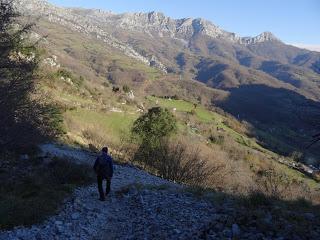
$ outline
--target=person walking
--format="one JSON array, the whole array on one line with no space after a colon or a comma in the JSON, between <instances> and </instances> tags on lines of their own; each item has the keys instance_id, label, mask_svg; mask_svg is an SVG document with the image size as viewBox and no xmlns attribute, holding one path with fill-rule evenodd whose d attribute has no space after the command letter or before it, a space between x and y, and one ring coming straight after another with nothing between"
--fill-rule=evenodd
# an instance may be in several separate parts
<instances>
[{"instance_id":1,"label":"person walking","mask_svg":"<svg viewBox=\"0 0 320 240\"><path fill-rule=\"evenodd\" d=\"M100 196L99 200L101 201L105 201L105 197L110 193L111 185L111 180L113 176L113 161L112 157L108 154L108 149L109 148L106 147L102 148L101 153L97 158L96 160L93 168L97 176L97 181L99 194ZM103 180L106 180L106 193L104 193L103 188Z\"/></svg>"}]
</instances>

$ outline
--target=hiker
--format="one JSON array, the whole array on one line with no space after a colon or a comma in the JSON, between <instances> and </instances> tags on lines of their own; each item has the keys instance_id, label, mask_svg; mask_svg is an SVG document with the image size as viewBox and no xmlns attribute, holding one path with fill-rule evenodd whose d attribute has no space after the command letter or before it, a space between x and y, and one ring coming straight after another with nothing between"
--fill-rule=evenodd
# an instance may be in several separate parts
<instances>
[{"instance_id":1,"label":"hiker","mask_svg":"<svg viewBox=\"0 0 320 240\"><path fill-rule=\"evenodd\" d=\"M105 196L109 195L111 183L111 179L113 175L113 161L112 157L108 154L108 149L109 148L105 147L101 150L101 155L97 157L93 168L97 175L97 178L98 188L100 196L99 200L101 201L105 201ZM104 179L106 180L106 193L104 194L103 188L102 184Z\"/></svg>"}]
</instances>

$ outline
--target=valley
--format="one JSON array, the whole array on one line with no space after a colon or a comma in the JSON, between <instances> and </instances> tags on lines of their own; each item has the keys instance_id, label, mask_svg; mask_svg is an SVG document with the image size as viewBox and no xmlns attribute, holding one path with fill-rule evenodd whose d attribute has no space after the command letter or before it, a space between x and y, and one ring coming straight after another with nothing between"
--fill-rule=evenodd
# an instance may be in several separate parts
<instances>
[{"instance_id":1,"label":"valley","mask_svg":"<svg viewBox=\"0 0 320 240\"><path fill-rule=\"evenodd\" d=\"M47 36L41 43L45 51L43 58L50 59L51 64L43 63L44 74L41 88L59 105L64 109L66 141L77 146L111 146L117 153L122 147L122 143L130 134L130 129L135 119L149 108L159 106L170 109L177 118L179 129L177 139L183 139L205 152L211 158L219 155L217 162L232 159L231 163L223 163L225 170L240 162L247 175L256 174L259 170L273 164L280 165L285 162L289 166L288 173L298 169L305 174L308 165L314 166L313 171L317 180L318 149L315 145L311 150L303 148L312 140L311 136L318 131L313 121L320 114L317 98L312 92L316 87L302 87L277 77L284 75L275 73L279 68L295 79L307 84L316 84L319 76L314 66L316 66L317 53L287 46L269 32L255 38L244 39L215 27L212 23L199 19L174 20L158 13L118 15L101 11L78 9L63 9L41 1L37 5L30 3L21 11L39 10L37 14L39 18L35 36ZM292 67L308 81L289 73ZM145 58L134 56L129 52L131 48ZM277 54L278 62L271 62L271 53ZM249 191L244 186L251 181L245 178L245 184L241 183L244 192ZM86 22L87 28L82 27L74 23ZM272 66L277 66L270 76L268 72ZM297 161L304 161L306 165L297 166ZM288 53L286 57L278 55L282 51ZM154 60L148 62L142 59L149 57ZM258 161L262 166L252 168ZM123 43L122 47L109 42ZM117 25L117 28L110 28L111 23ZM270 47L268 54L263 50ZM166 44L166 52L161 50ZM303 53L306 61L301 61ZM309 59L304 54L310 54Z\"/></svg>"},{"instance_id":2,"label":"valley","mask_svg":"<svg viewBox=\"0 0 320 240\"><path fill-rule=\"evenodd\" d=\"M39 101L39 106L46 106L48 111L25 128L46 129L42 122L48 118L59 133L25 141L21 145L16 144L16 150L6 148L1 152L0 179L5 183L0 189L0 239L153 239L157 237L164 239L299 239L316 239L320 236L319 221L320 187L320 142L308 147L320 130L320 53L288 45L269 31L253 37L245 37L226 31L209 21L201 18L174 19L157 12L120 14L96 9L58 7L44 0L13 0L13 7L22 15L17 18L17 27L32 23L21 39L36 46L31 58L36 59L36 67L29 72L34 79L34 89L30 90L31 103ZM115 163L114 189L105 204L96 202L92 165L101 148L108 146ZM138 121L151 121L153 116L156 122L139 136L133 130ZM5 55L11 61L29 61L30 53L21 51ZM0 67L0 81L7 84L14 74L6 65ZM172 132L157 136L164 129L157 119L172 127ZM7 106L0 98L0 107L25 116L12 106ZM27 106L27 110L37 112L37 107ZM6 141L0 138L0 145Z\"/></svg>"},{"instance_id":3,"label":"valley","mask_svg":"<svg viewBox=\"0 0 320 240\"><path fill-rule=\"evenodd\" d=\"M42 36L48 36L49 54L55 54L62 60L61 64L92 82L100 85L107 81L114 85L128 85L140 95L177 95L189 101L197 101L201 95L201 103L207 107L218 106L240 120L245 120L252 125L257 136L267 147L282 154L290 155L295 151L303 152L305 161L312 161L319 154L317 146L306 151L305 147L315 133L319 132L318 125L312 122L319 117L319 62L320 54L284 44L271 33L267 32L253 38L243 38L218 28L211 22L201 19L171 19L160 13L133 13L117 14L96 10L74 9L63 9L41 1L38 5L28 1L26 8L20 9L28 14L29 10L37 13L34 17L39 17L37 32ZM257 98L253 95L246 99L241 100L241 106L232 103L233 99L242 98L255 92L259 94L261 90L266 93L260 101L251 101ZM282 121L270 120L277 117L280 112ZM276 129L276 136L272 136L271 129ZM17 8L25 1L17 1ZM257 114L253 114L249 111L262 111ZM291 121L293 115L298 115L295 120ZM270 106L274 111L268 111Z\"/></svg>"}]
</instances>

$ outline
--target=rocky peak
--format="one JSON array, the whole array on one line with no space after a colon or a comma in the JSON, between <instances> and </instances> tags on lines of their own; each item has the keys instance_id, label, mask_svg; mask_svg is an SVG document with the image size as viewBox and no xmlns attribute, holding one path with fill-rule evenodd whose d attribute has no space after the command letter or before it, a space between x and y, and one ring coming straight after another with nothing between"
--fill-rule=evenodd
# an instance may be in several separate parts
<instances>
[{"instance_id":1,"label":"rocky peak","mask_svg":"<svg viewBox=\"0 0 320 240\"><path fill-rule=\"evenodd\" d=\"M45 0L12 0L13 4L20 12L24 13L32 11L33 14L35 15L39 15L49 9L58 9L58 8L52 5Z\"/></svg>"},{"instance_id":2,"label":"rocky peak","mask_svg":"<svg viewBox=\"0 0 320 240\"><path fill-rule=\"evenodd\" d=\"M116 15L113 12L109 11L105 11L98 9L93 9L75 8L70 8L71 11L76 14L83 15L88 17L93 18L96 20L100 21L111 16Z\"/></svg>"},{"instance_id":3,"label":"rocky peak","mask_svg":"<svg viewBox=\"0 0 320 240\"><path fill-rule=\"evenodd\" d=\"M146 33L151 36L158 36L162 37L164 36L168 36L172 37L176 29L176 25L175 20L172 19L159 12L151 12L147 13L129 13L119 14L112 16L108 19L108 25L112 25L125 30L132 30L141 32Z\"/></svg>"},{"instance_id":4,"label":"rocky peak","mask_svg":"<svg viewBox=\"0 0 320 240\"><path fill-rule=\"evenodd\" d=\"M148 17L150 22L160 22L166 19L167 18L163 13L159 12L152 11L152 12L147 13Z\"/></svg>"},{"instance_id":5,"label":"rocky peak","mask_svg":"<svg viewBox=\"0 0 320 240\"><path fill-rule=\"evenodd\" d=\"M194 29L197 33L198 31L205 35L215 38L219 37L223 35L225 31L221 30L218 26L214 25L213 23L207 20L200 18L198 18L193 20L193 23Z\"/></svg>"},{"instance_id":6,"label":"rocky peak","mask_svg":"<svg viewBox=\"0 0 320 240\"><path fill-rule=\"evenodd\" d=\"M249 44L255 44L265 42L272 42L276 41L280 42L280 41L273 33L266 31L268 32L264 32L254 37L245 37L241 38L241 39L240 43L248 45Z\"/></svg>"},{"instance_id":7,"label":"rocky peak","mask_svg":"<svg viewBox=\"0 0 320 240\"><path fill-rule=\"evenodd\" d=\"M260 40L261 41L276 41L274 40L278 41L279 40L273 33L266 31L268 32L264 32L257 36L256 39Z\"/></svg>"},{"instance_id":8,"label":"rocky peak","mask_svg":"<svg viewBox=\"0 0 320 240\"><path fill-rule=\"evenodd\" d=\"M169 36L177 38L184 38L185 40L189 40L189 38L195 34L202 34L207 35L211 37L217 37L223 35L224 31L219 28L209 21L201 18L197 18L173 19L164 15L163 13L155 12L151 12L147 13L129 13L123 14L117 17L118 21L118 25L123 28L138 30L149 33L154 36L159 36L161 37L169 35Z\"/></svg>"}]
</instances>

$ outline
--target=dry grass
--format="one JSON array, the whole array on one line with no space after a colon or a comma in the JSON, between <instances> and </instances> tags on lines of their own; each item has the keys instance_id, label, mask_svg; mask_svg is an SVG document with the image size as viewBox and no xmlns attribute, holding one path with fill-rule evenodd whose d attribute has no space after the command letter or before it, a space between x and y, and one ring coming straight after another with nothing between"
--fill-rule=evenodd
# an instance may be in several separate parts
<instances>
[{"instance_id":1,"label":"dry grass","mask_svg":"<svg viewBox=\"0 0 320 240\"><path fill-rule=\"evenodd\" d=\"M304 199L309 201L313 199L311 199L311 190L309 186L305 182L297 180L298 179L291 178L286 174L276 169L275 166L271 166L270 168L261 170L257 172L256 179L256 187L255 191L263 192L266 195L274 198L287 200Z\"/></svg>"},{"instance_id":2,"label":"dry grass","mask_svg":"<svg viewBox=\"0 0 320 240\"><path fill-rule=\"evenodd\" d=\"M10 229L16 226L24 225L28 226L41 222L56 212L65 198L69 196L76 187L92 183L93 179L93 171L87 166L74 164L66 159L53 159L47 166L41 158L32 157L27 161L22 162L11 155L12 161L1 167L0 176L1 183L0 190L0 229Z\"/></svg>"},{"instance_id":3,"label":"dry grass","mask_svg":"<svg viewBox=\"0 0 320 240\"><path fill-rule=\"evenodd\" d=\"M124 137L122 143L118 147L117 158L122 162L129 162L133 161L141 167L150 172L171 180L193 186L199 186L206 189L212 189L233 195L244 196L249 196L256 192L266 195L264 196L286 200L306 199L318 204L320 197L319 191L310 187L308 182L294 171L290 171L286 166L278 164L275 160L262 153L249 148L245 148L230 138L227 137L222 144L214 144L201 141L188 135L180 135L164 143L161 147L151 151L146 151L131 141L129 137Z\"/></svg>"}]
</instances>

